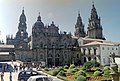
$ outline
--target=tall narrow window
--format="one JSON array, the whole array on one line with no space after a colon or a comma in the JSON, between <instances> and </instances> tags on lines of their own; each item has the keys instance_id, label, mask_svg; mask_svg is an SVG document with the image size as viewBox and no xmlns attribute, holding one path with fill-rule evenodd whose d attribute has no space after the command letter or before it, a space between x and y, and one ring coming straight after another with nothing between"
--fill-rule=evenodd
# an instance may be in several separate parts
<instances>
[{"instance_id":1,"label":"tall narrow window","mask_svg":"<svg viewBox=\"0 0 120 81\"><path fill-rule=\"evenodd\" d=\"M85 55L85 49L83 49L83 55Z\"/></svg>"},{"instance_id":2,"label":"tall narrow window","mask_svg":"<svg viewBox=\"0 0 120 81\"><path fill-rule=\"evenodd\" d=\"M103 63L105 63L105 58L103 58Z\"/></svg>"},{"instance_id":3,"label":"tall narrow window","mask_svg":"<svg viewBox=\"0 0 120 81\"><path fill-rule=\"evenodd\" d=\"M90 56L91 51L90 53L90 49L88 49L88 53Z\"/></svg>"},{"instance_id":4,"label":"tall narrow window","mask_svg":"<svg viewBox=\"0 0 120 81\"><path fill-rule=\"evenodd\" d=\"M43 59L43 55L41 53L40 58L41 59Z\"/></svg>"},{"instance_id":5,"label":"tall narrow window","mask_svg":"<svg viewBox=\"0 0 120 81\"><path fill-rule=\"evenodd\" d=\"M77 58L79 58L79 54L77 54Z\"/></svg>"},{"instance_id":6,"label":"tall narrow window","mask_svg":"<svg viewBox=\"0 0 120 81\"><path fill-rule=\"evenodd\" d=\"M94 55L96 55L96 49L94 49Z\"/></svg>"}]
</instances>

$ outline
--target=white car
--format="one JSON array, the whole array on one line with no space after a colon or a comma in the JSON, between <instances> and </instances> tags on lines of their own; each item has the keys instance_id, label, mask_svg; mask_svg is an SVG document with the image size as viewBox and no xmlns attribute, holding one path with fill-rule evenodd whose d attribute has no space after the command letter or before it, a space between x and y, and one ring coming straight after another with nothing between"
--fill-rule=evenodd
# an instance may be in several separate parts
<instances>
[{"instance_id":1,"label":"white car","mask_svg":"<svg viewBox=\"0 0 120 81\"><path fill-rule=\"evenodd\" d=\"M50 77L43 75L39 75L35 76L31 76L27 81L53 81Z\"/></svg>"}]
</instances>

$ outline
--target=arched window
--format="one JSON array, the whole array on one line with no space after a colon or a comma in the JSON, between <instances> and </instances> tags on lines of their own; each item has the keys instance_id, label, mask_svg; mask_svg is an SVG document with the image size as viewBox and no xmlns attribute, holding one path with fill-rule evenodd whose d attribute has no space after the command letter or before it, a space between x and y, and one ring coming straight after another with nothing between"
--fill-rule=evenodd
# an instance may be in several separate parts
<instances>
[{"instance_id":1,"label":"arched window","mask_svg":"<svg viewBox=\"0 0 120 81\"><path fill-rule=\"evenodd\" d=\"M23 31L21 31L21 36L23 36Z\"/></svg>"},{"instance_id":2,"label":"arched window","mask_svg":"<svg viewBox=\"0 0 120 81\"><path fill-rule=\"evenodd\" d=\"M87 49L83 49L83 55L85 55L85 50Z\"/></svg>"},{"instance_id":3,"label":"arched window","mask_svg":"<svg viewBox=\"0 0 120 81\"><path fill-rule=\"evenodd\" d=\"M55 56L55 57L59 57L59 54L58 54L56 55Z\"/></svg>"},{"instance_id":4,"label":"arched window","mask_svg":"<svg viewBox=\"0 0 120 81\"><path fill-rule=\"evenodd\" d=\"M95 62L96 61L96 57L94 57Z\"/></svg>"},{"instance_id":5,"label":"arched window","mask_svg":"<svg viewBox=\"0 0 120 81\"><path fill-rule=\"evenodd\" d=\"M79 58L79 54L77 54L77 58Z\"/></svg>"},{"instance_id":6,"label":"arched window","mask_svg":"<svg viewBox=\"0 0 120 81\"><path fill-rule=\"evenodd\" d=\"M88 57L88 61L92 60L91 59L91 57Z\"/></svg>"},{"instance_id":7,"label":"arched window","mask_svg":"<svg viewBox=\"0 0 120 81\"><path fill-rule=\"evenodd\" d=\"M89 56L91 52L90 53L91 49L89 47L88 52Z\"/></svg>"},{"instance_id":8,"label":"arched window","mask_svg":"<svg viewBox=\"0 0 120 81\"><path fill-rule=\"evenodd\" d=\"M43 59L43 55L41 53L40 58L41 59Z\"/></svg>"},{"instance_id":9,"label":"arched window","mask_svg":"<svg viewBox=\"0 0 120 81\"><path fill-rule=\"evenodd\" d=\"M84 57L84 62L86 62L86 57Z\"/></svg>"},{"instance_id":10,"label":"arched window","mask_svg":"<svg viewBox=\"0 0 120 81\"><path fill-rule=\"evenodd\" d=\"M94 55L96 55L96 49L94 49Z\"/></svg>"},{"instance_id":11,"label":"arched window","mask_svg":"<svg viewBox=\"0 0 120 81\"><path fill-rule=\"evenodd\" d=\"M67 54L63 54L66 56L63 57L67 58Z\"/></svg>"},{"instance_id":12,"label":"arched window","mask_svg":"<svg viewBox=\"0 0 120 81\"><path fill-rule=\"evenodd\" d=\"M65 46L66 49L67 46L66 42L64 46Z\"/></svg>"},{"instance_id":13,"label":"arched window","mask_svg":"<svg viewBox=\"0 0 120 81\"><path fill-rule=\"evenodd\" d=\"M43 47L43 43L41 41L40 45L41 49Z\"/></svg>"}]
</instances>

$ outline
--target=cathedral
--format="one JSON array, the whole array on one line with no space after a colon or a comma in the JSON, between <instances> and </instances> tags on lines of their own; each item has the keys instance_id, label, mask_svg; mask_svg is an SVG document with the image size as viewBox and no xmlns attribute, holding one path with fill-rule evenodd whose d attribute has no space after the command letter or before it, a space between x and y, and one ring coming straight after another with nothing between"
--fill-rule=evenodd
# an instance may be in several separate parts
<instances>
[{"instance_id":1,"label":"cathedral","mask_svg":"<svg viewBox=\"0 0 120 81\"><path fill-rule=\"evenodd\" d=\"M28 38L28 34L26 30L27 29L26 18L23 8L22 13L20 16L19 21L18 30L15 37L8 35L6 37L6 44L15 46L15 59L24 62L38 62L42 63L46 66L54 66L65 65L73 63L76 65L80 65L84 63L84 59L82 59L82 54L81 49L82 44L80 44L79 40L80 38L93 39L98 39L105 40L104 36L103 35L103 29L100 22L101 22L100 17L99 18L95 7L93 3L92 5L91 14L89 19L89 23L87 28L87 32L85 32L84 26L80 13L78 13L77 21L75 25L75 29L74 36L70 33L64 32L59 32L59 28L54 22L54 21L49 25L45 26L40 15L40 12L39 14L36 21L33 25L32 28L32 32L30 36ZM87 43L90 41L86 41Z\"/></svg>"}]
</instances>

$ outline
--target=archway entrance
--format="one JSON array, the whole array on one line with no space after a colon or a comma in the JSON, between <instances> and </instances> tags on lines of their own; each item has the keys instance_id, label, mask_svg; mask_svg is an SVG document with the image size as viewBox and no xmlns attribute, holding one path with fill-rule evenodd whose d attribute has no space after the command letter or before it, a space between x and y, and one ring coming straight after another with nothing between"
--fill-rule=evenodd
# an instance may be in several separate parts
<instances>
[{"instance_id":1,"label":"archway entrance","mask_svg":"<svg viewBox=\"0 0 120 81\"><path fill-rule=\"evenodd\" d=\"M55 66L59 66L59 58L55 58Z\"/></svg>"},{"instance_id":2,"label":"archway entrance","mask_svg":"<svg viewBox=\"0 0 120 81\"><path fill-rule=\"evenodd\" d=\"M84 57L84 64L86 61L86 57Z\"/></svg>"},{"instance_id":3,"label":"archway entrance","mask_svg":"<svg viewBox=\"0 0 120 81\"><path fill-rule=\"evenodd\" d=\"M48 67L52 67L52 58L48 58Z\"/></svg>"},{"instance_id":4,"label":"archway entrance","mask_svg":"<svg viewBox=\"0 0 120 81\"><path fill-rule=\"evenodd\" d=\"M88 57L88 61L91 61L91 57Z\"/></svg>"}]
</instances>

